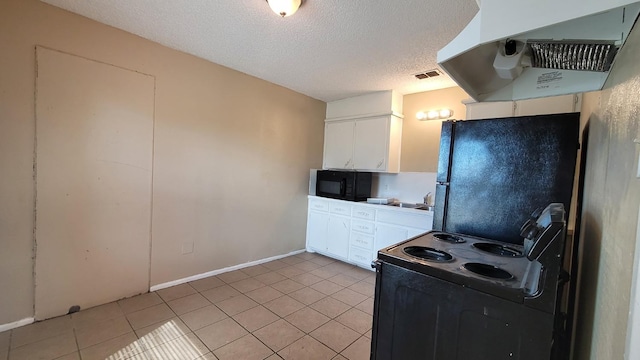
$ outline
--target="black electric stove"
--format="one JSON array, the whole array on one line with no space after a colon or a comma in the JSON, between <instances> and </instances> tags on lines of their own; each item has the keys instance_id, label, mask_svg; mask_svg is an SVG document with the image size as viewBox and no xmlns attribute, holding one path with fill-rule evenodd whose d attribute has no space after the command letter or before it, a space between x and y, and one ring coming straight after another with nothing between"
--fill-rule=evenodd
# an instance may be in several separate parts
<instances>
[{"instance_id":1,"label":"black electric stove","mask_svg":"<svg viewBox=\"0 0 640 360\"><path fill-rule=\"evenodd\" d=\"M556 330L562 253L565 233L564 210L562 204L551 204L542 211L536 212L521 228L524 243L520 245L460 234L433 231L379 251L375 265L377 272L372 345L372 359L432 359L436 360L463 359L516 359L531 360L550 359Z\"/></svg>"}]
</instances>

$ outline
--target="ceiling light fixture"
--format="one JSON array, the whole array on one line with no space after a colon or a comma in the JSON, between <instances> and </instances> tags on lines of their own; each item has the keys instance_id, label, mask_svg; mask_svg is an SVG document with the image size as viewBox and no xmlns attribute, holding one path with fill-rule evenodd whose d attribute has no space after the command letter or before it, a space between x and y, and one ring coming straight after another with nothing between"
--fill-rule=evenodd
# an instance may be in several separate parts
<instances>
[{"instance_id":1,"label":"ceiling light fixture","mask_svg":"<svg viewBox=\"0 0 640 360\"><path fill-rule=\"evenodd\" d=\"M422 111L421 111L416 114L416 118L421 121L432 120L436 120L447 119L453 116L453 110L449 109L441 109L437 110L431 110L426 112Z\"/></svg>"},{"instance_id":2,"label":"ceiling light fixture","mask_svg":"<svg viewBox=\"0 0 640 360\"><path fill-rule=\"evenodd\" d=\"M293 15L298 9L301 6L302 0L266 0L270 7L274 12L282 17L287 17Z\"/></svg>"}]
</instances>

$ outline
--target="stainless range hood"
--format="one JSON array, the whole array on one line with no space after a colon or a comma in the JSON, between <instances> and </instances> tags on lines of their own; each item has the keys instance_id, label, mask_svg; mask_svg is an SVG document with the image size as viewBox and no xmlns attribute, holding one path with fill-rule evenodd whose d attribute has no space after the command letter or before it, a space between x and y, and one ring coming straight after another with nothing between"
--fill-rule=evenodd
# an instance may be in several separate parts
<instances>
[{"instance_id":1,"label":"stainless range hood","mask_svg":"<svg viewBox=\"0 0 640 360\"><path fill-rule=\"evenodd\" d=\"M516 100L601 90L611 69L615 64L615 56L624 43L640 12L640 1L604 0L482 0L479 12L459 35L438 53L438 63L447 74L476 101L495 101Z\"/></svg>"}]
</instances>

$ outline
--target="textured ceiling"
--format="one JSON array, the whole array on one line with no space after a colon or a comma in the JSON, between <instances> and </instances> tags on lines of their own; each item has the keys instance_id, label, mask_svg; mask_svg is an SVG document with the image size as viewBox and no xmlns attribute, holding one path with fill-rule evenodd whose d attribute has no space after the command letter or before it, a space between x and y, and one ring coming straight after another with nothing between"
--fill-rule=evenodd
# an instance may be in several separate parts
<instances>
[{"instance_id":1,"label":"textured ceiling","mask_svg":"<svg viewBox=\"0 0 640 360\"><path fill-rule=\"evenodd\" d=\"M332 101L375 91L394 89L405 94L448 87L456 85L444 74L436 78L417 80L411 75L437 67L435 54L462 30L479 9L476 0L306 0L295 15L282 19L272 12L265 0L42 0L48 3L162 44L274 83L323 101Z\"/></svg>"}]
</instances>

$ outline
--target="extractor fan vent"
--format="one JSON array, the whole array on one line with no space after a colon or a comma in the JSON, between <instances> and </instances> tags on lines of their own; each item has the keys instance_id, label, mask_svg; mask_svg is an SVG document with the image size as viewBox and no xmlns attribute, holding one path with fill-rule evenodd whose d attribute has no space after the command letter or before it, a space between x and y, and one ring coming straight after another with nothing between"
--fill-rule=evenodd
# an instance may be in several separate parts
<instances>
[{"instance_id":1,"label":"extractor fan vent","mask_svg":"<svg viewBox=\"0 0 640 360\"><path fill-rule=\"evenodd\" d=\"M550 41L546 42L540 41L529 41L532 55L532 66L542 68L572 70L579 70L605 72L609 71L614 58L618 50L613 41L601 42L580 42Z\"/></svg>"},{"instance_id":2,"label":"extractor fan vent","mask_svg":"<svg viewBox=\"0 0 640 360\"><path fill-rule=\"evenodd\" d=\"M441 72L437 69L431 69L433 70L428 70L414 75L416 78L421 80L433 77L436 77L441 75Z\"/></svg>"}]
</instances>

